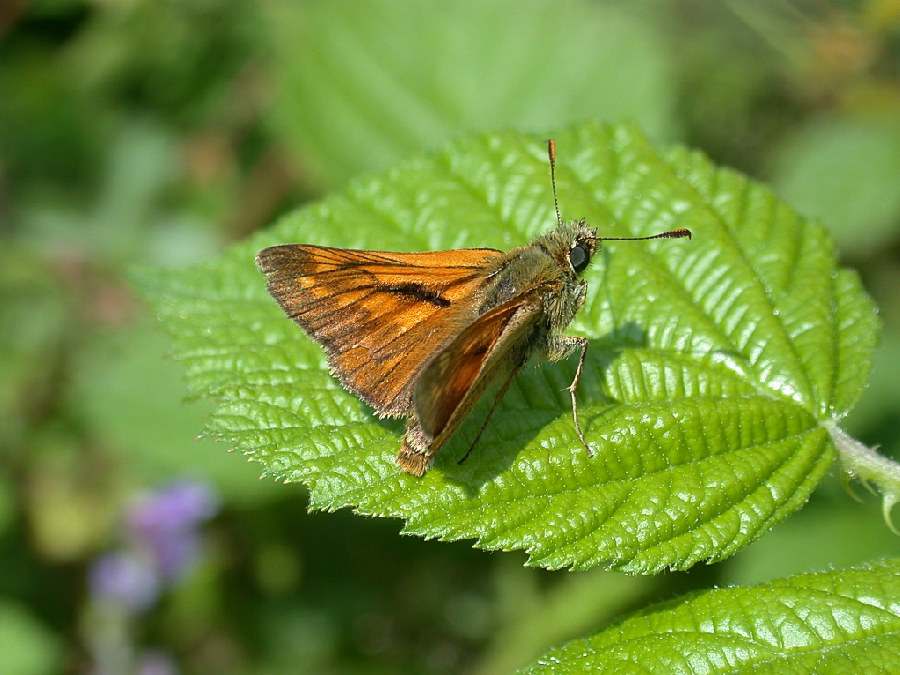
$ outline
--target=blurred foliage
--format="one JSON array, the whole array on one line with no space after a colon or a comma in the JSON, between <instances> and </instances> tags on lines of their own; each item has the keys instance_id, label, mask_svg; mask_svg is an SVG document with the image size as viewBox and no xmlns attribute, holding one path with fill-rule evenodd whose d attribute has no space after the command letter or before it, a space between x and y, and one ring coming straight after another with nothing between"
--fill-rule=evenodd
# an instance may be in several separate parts
<instances>
[{"instance_id":1,"label":"blurred foliage","mask_svg":"<svg viewBox=\"0 0 900 675\"><path fill-rule=\"evenodd\" d=\"M115 638L134 647L138 664L176 663L182 672L280 673L305 663L309 670L362 673L501 673L526 665L552 645L606 625L613 617L647 602L719 583L748 583L897 553L900 542L883 527L876 498L852 502L835 476L815 492L808 507L727 563L640 580L599 572L555 573L523 568L520 554L490 555L468 547L398 537L399 523L365 520L346 513L306 516L303 490L257 480L257 470L222 446L192 440L210 409L202 402L178 405L185 392L178 365L164 360L165 342L126 282L131 264L178 266L206 258L322 191L473 130L507 127L538 133L578 119L637 120L659 140L682 141L767 182L802 211L821 218L882 309L885 326L870 387L846 423L850 434L900 457L900 167L900 4L895 0L706 3L689 0L454 3L346 2L271 2L39 0L6 4L0 12L0 471L0 631L8 672L87 672L99 648ZM119 544L123 509L141 492L180 477L211 481L224 504L220 515L206 527L204 560L152 609L123 623L101 622L85 580L92 560Z\"/></svg>"}]
</instances>

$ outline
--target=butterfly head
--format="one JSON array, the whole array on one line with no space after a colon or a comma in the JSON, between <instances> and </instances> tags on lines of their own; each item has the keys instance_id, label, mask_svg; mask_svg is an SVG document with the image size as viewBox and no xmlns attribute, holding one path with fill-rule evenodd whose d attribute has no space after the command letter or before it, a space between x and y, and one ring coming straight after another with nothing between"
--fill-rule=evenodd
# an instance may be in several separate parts
<instances>
[{"instance_id":1,"label":"butterfly head","mask_svg":"<svg viewBox=\"0 0 900 675\"><path fill-rule=\"evenodd\" d=\"M600 240L596 235L596 229L588 227L583 220L569 226L573 231L569 238L568 262L571 269L576 275L581 275L590 263L592 256L599 246Z\"/></svg>"},{"instance_id":2,"label":"butterfly head","mask_svg":"<svg viewBox=\"0 0 900 675\"><path fill-rule=\"evenodd\" d=\"M574 277L580 276L590 264L593 255L599 248L601 240L596 233L596 229L589 227L584 220L567 223L561 223L556 228L539 239L537 243L546 251L550 252L562 269L566 270Z\"/></svg>"}]
</instances>

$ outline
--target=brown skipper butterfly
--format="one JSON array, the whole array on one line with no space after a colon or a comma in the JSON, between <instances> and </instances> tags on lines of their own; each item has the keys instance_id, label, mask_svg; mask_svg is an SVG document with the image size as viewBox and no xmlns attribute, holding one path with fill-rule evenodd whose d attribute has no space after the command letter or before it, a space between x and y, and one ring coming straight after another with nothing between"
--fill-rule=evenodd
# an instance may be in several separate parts
<instances>
[{"instance_id":1,"label":"brown skipper butterfly","mask_svg":"<svg viewBox=\"0 0 900 675\"><path fill-rule=\"evenodd\" d=\"M502 382L492 407L464 458L472 451L495 408L521 367L535 354L555 362L580 349L580 356L570 391L575 428L584 447L590 452L578 422L576 392L589 340L561 334L585 301L586 282L579 279L603 240L582 220L566 224L560 216L555 183L555 143L550 139L548 149L557 226L528 245L507 252L486 248L403 253L288 244L262 249L255 261L266 277L268 290L289 317L325 349L332 374L383 417L407 417L406 434L395 462L405 471L420 477L430 467L435 456L491 382ZM677 229L645 237L616 237L607 239L632 240L692 237L688 229Z\"/></svg>"}]
</instances>

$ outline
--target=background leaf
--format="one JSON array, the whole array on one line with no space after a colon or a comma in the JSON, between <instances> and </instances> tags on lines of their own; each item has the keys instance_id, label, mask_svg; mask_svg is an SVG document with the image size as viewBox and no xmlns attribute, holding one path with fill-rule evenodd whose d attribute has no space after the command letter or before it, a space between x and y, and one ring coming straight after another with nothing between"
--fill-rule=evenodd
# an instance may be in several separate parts
<instances>
[{"instance_id":1,"label":"background leaf","mask_svg":"<svg viewBox=\"0 0 900 675\"><path fill-rule=\"evenodd\" d=\"M651 16L608 4L571 0L549 3L539 0L504 0L487 3L469 0L446 3L411 3L400 0L382 0L347 11L347 4L281 2L267 2L263 13L270 32L278 96L274 103L272 123L275 133L284 138L301 165L325 184L340 185L361 172L383 169L416 152L437 148L460 133L505 128L539 132L552 122L558 125L585 119L635 119L655 138L672 138L675 95L672 67L663 49L663 34Z\"/></svg>"},{"instance_id":2,"label":"background leaf","mask_svg":"<svg viewBox=\"0 0 900 675\"><path fill-rule=\"evenodd\" d=\"M842 417L856 401L868 375L877 324L874 308L853 273L836 269L831 241L820 227L797 216L765 188L680 148L662 154L633 128L587 125L558 133L560 202L565 215L584 217L607 235L641 235L680 225L694 230L694 241L609 244L586 276L590 290L585 311L572 330L593 337L580 392L580 412L594 458L580 450L564 393L575 364L534 366L519 376L468 462L457 465L491 403L486 396L422 480L400 473L393 464L403 423L381 420L328 375L321 350L280 314L251 262L256 251L269 244L291 241L402 250L484 245L502 248L526 242L554 222L544 146L532 137L510 134L465 139L432 158L416 160L285 218L274 229L237 246L214 263L173 274L144 274L140 282L175 338L176 356L186 364L192 389L220 400L208 429L264 464L268 475L309 484L313 508L353 506L361 513L404 518L407 532L446 539L475 538L483 548L527 550L532 564L550 567L604 565L639 573L684 567L733 554L803 503L830 465L833 449L822 422Z\"/></svg>"},{"instance_id":3,"label":"background leaf","mask_svg":"<svg viewBox=\"0 0 900 675\"><path fill-rule=\"evenodd\" d=\"M0 643L4 656L4 671L10 675L26 675L58 672L63 666L62 647L59 639L29 613L9 602L1 602L0 607L0 625L3 629L0 633Z\"/></svg>"},{"instance_id":4,"label":"background leaf","mask_svg":"<svg viewBox=\"0 0 900 675\"><path fill-rule=\"evenodd\" d=\"M850 569L800 575L754 587L716 589L642 611L588 638L575 640L551 651L523 672L528 674L603 672L630 673L662 672L675 673L721 673L762 672L799 673L896 672L900 667L900 604L900 561L894 559Z\"/></svg>"},{"instance_id":5,"label":"background leaf","mask_svg":"<svg viewBox=\"0 0 900 675\"><path fill-rule=\"evenodd\" d=\"M803 212L821 219L837 239L844 254L858 254L876 250L890 240L900 220L900 191L897 186L900 169L900 154L896 149L900 141L900 125L895 115L871 116L861 119L828 119L811 123L784 139L772 161L771 180L776 191Z\"/></svg>"}]
</instances>

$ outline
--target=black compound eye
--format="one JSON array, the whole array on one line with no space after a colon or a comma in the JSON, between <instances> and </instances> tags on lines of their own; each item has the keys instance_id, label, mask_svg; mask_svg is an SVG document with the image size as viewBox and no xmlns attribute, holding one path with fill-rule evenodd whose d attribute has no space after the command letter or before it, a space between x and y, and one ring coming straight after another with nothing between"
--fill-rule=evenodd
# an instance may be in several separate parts
<instances>
[{"instance_id":1,"label":"black compound eye","mask_svg":"<svg viewBox=\"0 0 900 675\"><path fill-rule=\"evenodd\" d=\"M570 249L569 254L569 262L576 274L580 274L586 268L590 261L590 251L585 245L577 244Z\"/></svg>"}]
</instances>

